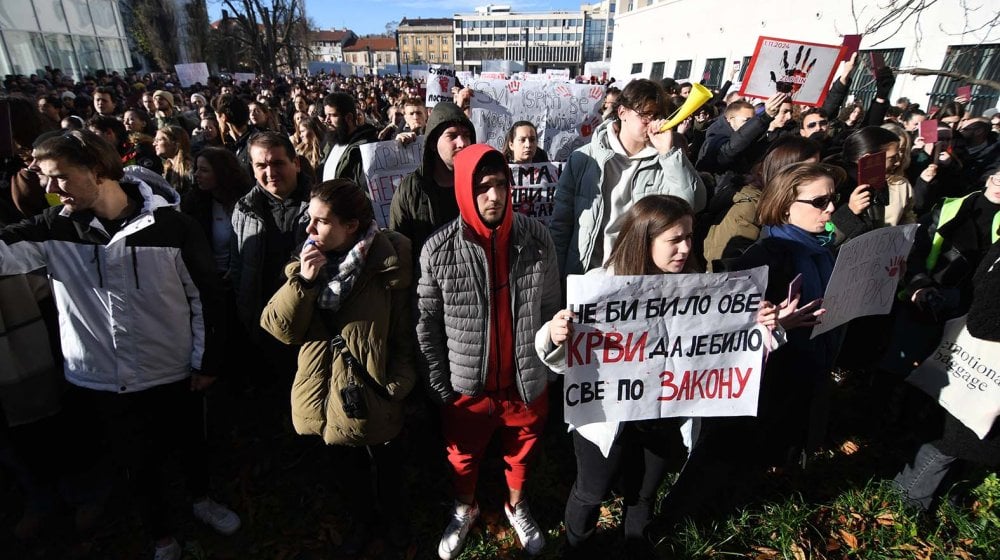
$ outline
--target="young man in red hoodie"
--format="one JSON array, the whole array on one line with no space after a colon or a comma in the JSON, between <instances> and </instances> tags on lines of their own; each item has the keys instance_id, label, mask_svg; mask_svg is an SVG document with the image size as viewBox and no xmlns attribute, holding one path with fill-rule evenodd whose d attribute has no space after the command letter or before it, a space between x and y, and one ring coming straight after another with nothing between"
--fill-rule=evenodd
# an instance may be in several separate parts
<instances>
[{"instance_id":1,"label":"young man in red hoodie","mask_svg":"<svg viewBox=\"0 0 1000 560\"><path fill-rule=\"evenodd\" d=\"M501 153L486 145L472 145L455 155L455 194L461 215L428 238L420 257L421 274L418 290L418 336L422 373L427 376L432 395L442 406L442 428L454 480L455 505L437 551L443 560L458 557L470 527L480 513L474 497L479 465L492 435L499 434L506 467L505 474L509 490L504 509L527 553L535 555L544 547L544 537L529 512L523 493L530 458L538 445L547 414L547 370L533 349L535 335L560 306L560 284L554 246L548 231L540 222L512 211L509 169Z\"/></svg>"}]
</instances>

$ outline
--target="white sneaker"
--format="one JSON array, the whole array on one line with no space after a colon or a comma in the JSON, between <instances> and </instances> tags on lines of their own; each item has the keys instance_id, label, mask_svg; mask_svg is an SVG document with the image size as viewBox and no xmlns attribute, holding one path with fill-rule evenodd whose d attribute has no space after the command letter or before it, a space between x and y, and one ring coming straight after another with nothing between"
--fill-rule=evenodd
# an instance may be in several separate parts
<instances>
[{"instance_id":1,"label":"white sneaker","mask_svg":"<svg viewBox=\"0 0 1000 560\"><path fill-rule=\"evenodd\" d=\"M237 514L224 505L214 502L211 498L207 498L193 505L193 515L202 522L208 525L221 534L229 536L233 534L241 527L241 521Z\"/></svg>"},{"instance_id":2,"label":"white sneaker","mask_svg":"<svg viewBox=\"0 0 1000 560\"><path fill-rule=\"evenodd\" d=\"M480 514L478 504L468 505L456 501L452 513L451 518L441 538L438 548L438 554L441 560L451 560L459 555L462 549L469 530Z\"/></svg>"},{"instance_id":3,"label":"white sneaker","mask_svg":"<svg viewBox=\"0 0 1000 560\"><path fill-rule=\"evenodd\" d=\"M505 503L504 509L507 517L518 536L520 542L525 551L532 556L536 555L541 552L545 544L544 536L536 522L531 515L526 501L522 500L512 510L509 505Z\"/></svg>"},{"instance_id":4,"label":"white sneaker","mask_svg":"<svg viewBox=\"0 0 1000 560\"><path fill-rule=\"evenodd\" d=\"M176 539L172 539L170 544L162 547L155 547L154 560L181 560L183 552L182 548L179 544Z\"/></svg>"}]
</instances>

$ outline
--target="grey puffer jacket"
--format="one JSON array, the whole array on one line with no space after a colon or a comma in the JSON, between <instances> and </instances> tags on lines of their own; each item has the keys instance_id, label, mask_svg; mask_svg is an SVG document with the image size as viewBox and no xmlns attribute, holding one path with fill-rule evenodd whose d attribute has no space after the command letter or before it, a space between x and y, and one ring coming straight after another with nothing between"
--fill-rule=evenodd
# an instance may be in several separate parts
<instances>
[{"instance_id":1,"label":"grey puffer jacket","mask_svg":"<svg viewBox=\"0 0 1000 560\"><path fill-rule=\"evenodd\" d=\"M563 274L582 274L588 270L594 248L601 231L604 209L604 196L602 192L606 164L615 154L608 137L615 132L613 121L606 121L598 127L590 143L574 151L564 167L554 194L554 205L550 228L557 251L558 261ZM701 178L681 150L674 148L666 154L659 154L642 160L631 178L632 200L636 201L648 195L661 194L678 196L688 202L696 212L705 207L707 193Z\"/></svg>"},{"instance_id":2,"label":"grey puffer jacket","mask_svg":"<svg viewBox=\"0 0 1000 560\"><path fill-rule=\"evenodd\" d=\"M417 328L421 373L428 379L432 396L443 403L454 401L459 395L477 396L484 390L488 356L489 295L487 291L487 259L484 249L471 237L471 233L461 219L455 219L430 237L422 250L420 259L421 273L418 288L419 318ZM530 403L543 394L548 380L548 369L539 358L534 347L535 332L559 309L561 296L558 267L553 244L547 229L538 221L515 213L510 246L510 273L512 314L514 322L515 383L523 402Z\"/></svg>"}]
</instances>

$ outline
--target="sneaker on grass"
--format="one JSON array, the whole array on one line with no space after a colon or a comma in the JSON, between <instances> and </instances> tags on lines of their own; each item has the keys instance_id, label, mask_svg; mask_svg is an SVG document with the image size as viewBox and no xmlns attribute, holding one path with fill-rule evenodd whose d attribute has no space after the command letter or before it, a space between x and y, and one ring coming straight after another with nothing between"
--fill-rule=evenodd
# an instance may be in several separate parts
<instances>
[{"instance_id":1,"label":"sneaker on grass","mask_svg":"<svg viewBox=\"0 0 1000 560\"><path fill-rule=\"evenodd\" d=\"M235 533L241 527L241 521L237 514L224 505L214 502L211 498L206 498L193 504L193 515L198 519L211 527L219 533L227 536Z\"/></svg>"},{"instance_id":2,"label":"sneaker on grass","mask_svg":"<svg viewBox=\"0 0 1000 560\"><path fill-rule=\"evenodd\" d=\"M438 554L441 560L452 560L460 554L469 531L471 527L479 515L479 509L477 504L469 505L456 501L453 508L449 522L441 538L438 548Z\"/></svg>"},{"instance_id":3,"label":"sneaker on grass","mask_svg":"<svg viewBox=\"0 0 1000 560\"><path fill-rule=\"evenodd\" d=\"M544 536L538 525L531 515L526 501L522 500L512 509L509 505L505 503L504 508L507 517L518 536L519 541L526 552L532 556L537 555L543 548L545 544Z\"/></svg>"},{"instance_id":4,"label":"sneaker on grass","mask_svg":"<svg viewBox=\"0 0 1000 560\"><path fill-rule=\"evenodd\" d=\"M168 545L155 547L154 560L181 560L184 551L176 539L171 539L171 541Z\"/></svg>"}]
</instances>

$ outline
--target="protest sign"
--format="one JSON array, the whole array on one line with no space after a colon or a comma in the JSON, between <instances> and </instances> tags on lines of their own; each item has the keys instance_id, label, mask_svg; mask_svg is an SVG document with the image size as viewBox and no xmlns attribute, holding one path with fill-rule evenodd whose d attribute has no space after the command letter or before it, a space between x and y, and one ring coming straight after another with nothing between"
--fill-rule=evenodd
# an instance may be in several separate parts
<instances>
[{"instance_id":1,"label":"protest sign","mask_svg":"<svg viewBox=\"0 0 1000 560\"><path fill-rule=\"evenodd\" d=\"M929 357L907 377L907 381L938 400L941 406L972 431L981 439L987 435L1000 412L1000 343L975 338L967 330L965 316L948 321L945 325L943 337L934 353Z\"/></svg>"},{"instance_id":2,"label":"protest sign","mask_svg":"<svg viewBox=\"0 0 1000 560\"><path fill-rule=\"evenodd\" d=\"M479 77L483 79L492 80L505 80L509 76L504 72L497 72L489 71L487 72L482 72Z\"/></svg>"},{"instance_id":3,"label":"protest sign","mask_svg":"<svg viewBox=\"0 0 1000 560\"><path fill-rule=\"evenodd\" d=\"M419 135L414 142L404 145L393 140L360 145L363 168L368 184L369 192L376 220L381 227L388 227L389 209L393 195L404 177L415 170L421 165L425 136Z\"/></svg>"},{"instance_id":4,"label":"protest sign","mask_svg":"<svg viewBox=\"0 0 1000 560\"><path fill-rule=\"evenodd\" d=\"M429 109L442 101L453 101L453 95L451 90L455 83L455 71L450 66L436 65L429 65L426 86L426 105Z\"/></svg>"},{"instance_id":5,"label":"protest sign","mask_svg":"<svg viewBox=\"0 0 1000 560\"><path fill-rule=\"evenodd\" d=\"M256 79L256 75L253 73L234 73L233 76L234 81L238 84L241 84L247 82L252 82Z\"/></svg>"},{"instance_id":6,"label":"protest sign","mask_svg":"<svg viewBox=\"0 0 1000 560\"><path fill-rule=\"evenodd\" d=\"M535 123L538 130L539 142L552 161L565 161L573 150L590 141L593 131L601 122L600 103L604 96L605 86L552 82L533 82L517 80L489 80L480 78L468 84L474 91L471 107L471 119L476 129L477 140L502 150L505 135L513 123L520 120L527 120Z\"/></svg>"},{"instance_id":7,"label":"protest sign","mask_svg":"<svg viewBox=\"0 0 1000 560\"><path fill-rule=\"evenodd\" d=\"M823 298L823 306L826 310L821 323L813 328L812 338L831 330L856 318L869 315L885 315L891 310L906 259L915 237L917 224L880 228L860 236L846 243L840 248L834 268Z\"/></svg>"},{"instance_id":8,"label":"protest sign","mask_svg":"<svg viewBox=\"0 0 1000 560\"><path fill-rule=\"evenodd\" d=\"M610 62L585 62L583 76L588 78L593 77L599 79L606 79L610 77Z\"/></svg>"},{"instance_id":9,"label":"protest sign","mask_svg":"<svg viewBox=\"0 0 1000 560\"><path fill-rule=\"evenodd\" d=\"M517 212L537 219L547 226L551 218L555 191L564 164L563 161L542 163L510 164L512 179L511 189L514 208Z\"/></svg>"},{"instance_id":10,"label":"protest sign","mask_svg":"<svg viewBox=\"0 0 1000 560\"><path fill-rule=\"evenodd\" d=\"M570 81L570 69L546 69L545 74L549 80L562 81Z\"/></svg>"},{"instance_id":11,"label":"protest sign","mask_svg":"<svg viewBox=\"0 0 1000 560\"><path fill-rule=\"evenodd\" d=\"M822 105L840 61L842 45L829 45L761 36L759 39L742 84L739 95L761 98L769 98L779 91L790 93L793 104L812 106Z\"/></svg>"},{"instance_id":12,"label":"protest sign","mask_svg":"<svg viewBox=\"0 0 1000 560\"><path fill-rule=\"evenodd\" d=\"M459 82L464 86L474 79L474 73L470 71L456 71L455 76L458 82Z\"/></svg>"},{"instance_id":13,"label":"protest sign","mask_svg":"<svg viewBox=\"0 0 1000 560\"><path fill-rule=\"evenodd\" d=\"M595 422L640 420L680 416L756 416L764 348L769 345L769 332L756 324L756 315L766 289L767 266L747 271L715 274L669 274L645 276L571 275L567 278L567 306L577 315L570 338L566 342L567 369L563 397L566 421L577 427Z\"/></svg>"},{"instance_id":14,"label":"protest sign","mask_svg":"<svg viewBox=\"0 0 1000 560\"><path fill-rule=\"evenodd\" d=\"M197 83L204 85L208 85L209 73L207 64L203 62L198 63L176 64L175 69L180 85L185 88L190 87Z\"/></svg>"}]
</instances>

